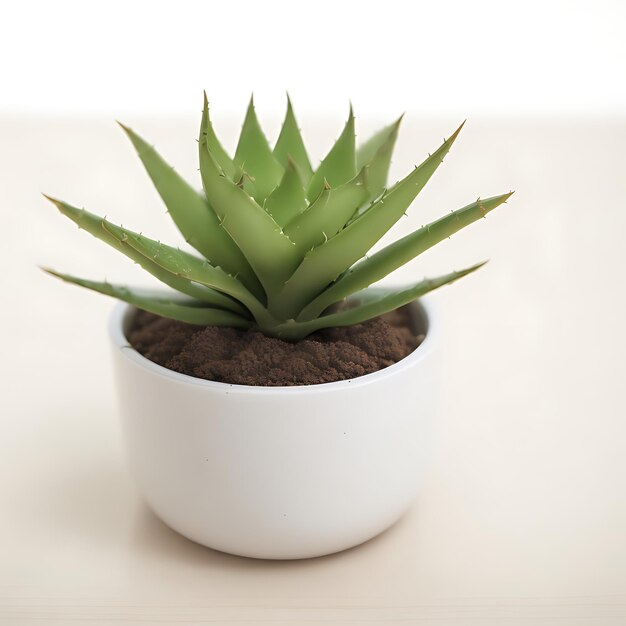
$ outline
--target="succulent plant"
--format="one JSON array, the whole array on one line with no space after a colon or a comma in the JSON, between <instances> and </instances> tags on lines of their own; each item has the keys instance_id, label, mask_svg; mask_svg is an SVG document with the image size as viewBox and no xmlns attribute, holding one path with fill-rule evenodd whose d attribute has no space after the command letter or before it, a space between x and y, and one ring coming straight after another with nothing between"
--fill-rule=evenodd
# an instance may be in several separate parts
<instances>
[{"instance_id":1,"label":"succulent plant","mask_svg":"<svg viewBox=\"0 0 626 626\"><path fill-rule=\"evenodd\" d=\"M404 178L389 188L385 185L401 117L356 148L353 109L341 134L315 171L311 165L290 102L277 142L272 150L259 124L251 99L234 156L229 156L215 135L205 94L199 141L199 161L204 193L198 193L155 150L130 128L121 125L133 144L147 172L184 239L201 257L116 225L102 217L47 196L62 213L91 234L120 251L171 289L152 291L87 280L49 270L54 276L127 302L143 310L193 324L255 329L272 336L295 341L321 328L358 324L408 303L434 289L474 272L482 263L435 278L426 279L399 289L370 288L375 282L506 201L510 193L475 201L421 228L368 256L370 249L397 222L440 165L461 130L462 124L441 146ZM353 303L349 306L336 306L347 298Z\"/></svg>"}]
</instances>

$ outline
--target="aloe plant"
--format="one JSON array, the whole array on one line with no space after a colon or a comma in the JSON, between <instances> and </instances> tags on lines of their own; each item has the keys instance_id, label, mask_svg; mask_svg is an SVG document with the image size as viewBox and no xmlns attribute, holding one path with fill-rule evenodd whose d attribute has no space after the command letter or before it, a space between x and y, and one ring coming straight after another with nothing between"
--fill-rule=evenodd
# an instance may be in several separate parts
<instances>
[{"instance_id":1,"label":"aloe plant","mask_svg":"<svg viewBox=\"0 0 626 626\"><path fill-rule=\"evenodd\" d=\"M461 130L463 124L404 179L387 188L387 177L401 119L385 127L357 149L352 108L342 133L316 169L312 168L290 101L278 139L272 150L262 131L251 99L234 156L229 156L214 131L205 94L199 141L199 160L203 192L197 192L148 143L128 127L121 125L135 148L147 172L184 239L201 255L193 254L116 225L102 217L47 196L62 213L86 231L123 253L171 289L152 291L83 279L46 269L56 277L127 302L143 310L193 324L256 329L271 336L295 341L321 328L357 324L411 302L430 291L476 271L483 263L397 289L379 289L369 287L402 265L505 202L511 193L480 199L417 230L367 257L369 251L405 212L439 166ZM348 297L355 302L351 307L336 306Z\"/></svg>"}]
</instances>

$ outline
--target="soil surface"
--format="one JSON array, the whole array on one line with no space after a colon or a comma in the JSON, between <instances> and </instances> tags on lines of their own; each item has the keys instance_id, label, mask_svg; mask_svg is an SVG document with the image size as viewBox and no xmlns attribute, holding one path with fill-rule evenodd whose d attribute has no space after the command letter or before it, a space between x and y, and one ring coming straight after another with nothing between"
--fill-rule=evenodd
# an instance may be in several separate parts
<instances>
[{"instance_id":1,"label":"soil surface","mask_svg":"<svg viewBox=\"0 0 626 626\"><path fill-rule=\"evenodd\" d=\"M199 327L138 311L128 338L133 347L147 358L169 369L195 377L227 383L260 386L289 386L317 384L349 379L377 371L401 360L413 351L423 341L423 335L416 336L411 329L408 309L403 308L359 325L321 330L295 343L268 337L258 332L216 327Z\"/></svg>"}]
</instances>

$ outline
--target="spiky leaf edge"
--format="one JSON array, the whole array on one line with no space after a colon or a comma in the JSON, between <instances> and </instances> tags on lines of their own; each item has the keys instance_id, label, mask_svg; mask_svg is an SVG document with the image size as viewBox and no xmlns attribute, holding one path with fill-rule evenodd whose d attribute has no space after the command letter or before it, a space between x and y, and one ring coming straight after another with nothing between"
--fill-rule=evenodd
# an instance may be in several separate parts
<instances>
[{"instance_id":1,"label":"spiky leaf edge","mask_svg":"<svg viewBox=\"0 0 626 626\"><path fill-rule=\"evenodd\" d=\"M145 311L168 318L191 324L203 326L209 325L231 327L245 329L250 328L252 322L229 311L205 307L198 302L186 304L182 301L177 301L175 295L170 296L158 294L144 290L108 283L79 278L47 268L40 268L45 272L66 282L74 284L123 301Z\"/></svg>"},{"instance_id":2,"label":"spiky leaf edge","mask_svg":"<svg viewBox=\"0 0 626 626\"><path fill-rule=\"evenodd\" d=\"M321 316L313 320L304 322L290 321L278 327L271 329L272 334L284 340L298 340L319 329L359 324L410 303L429 292L440 287L453 282L477 270L484 265L486 261L460 271L455 271L439 277L424 280L404 289L379 291L381 295L375 294L371 297L364 298L363 303L349 309ZM357 293L354 299L358 299Z\"/></svg>"},{"instance_id":3,"label":"spiky leaf edge","mask_svg":"<svg viewBox=\"0 0 626 626\"><path fill-rule=\"evenodd\" d=\"M134 232L115 225L104 218L90 212L85 209L80 209L62 201L43 194L49 201L53 203L62 214L74 222L78 227L122 253L160 281L174 290L215 307L225 309L245 316L247 311L240 303L229 296L206 286L194 283L187 279L162 267L152 259L128 245L128 235L138 236Z\"/></svg>"},{"instance_id":4,"label":"spiky leaf edge","mask_svg":"<svg viewBox=\"0 0 626 626\"><path fill-rule=\"evenodd\" d=\"M364 214L333 237L307 254L296 270L288 280L275 301L277 309L288 317L296 317L305 306L354 263L363 257L371 248L401 217L438 168L462 129L462 125L432 154L403 179L397 183L377 202Z\"/></svg>"},{"instance_id":5,"label":"spiky leaf edge","mask_svg":"<svg viewBox=\"0 0 626 626\"><path fill-rule=\"evenodd\" d=\"M329 306L371 285L407 263L425 251L467 226L484 217L492 210L505 203L513 192L476 201L428 224L389 245L358 263L305 307L298 317L298 321L305 321L317 318Z\"/></svg>"}]
</instances>

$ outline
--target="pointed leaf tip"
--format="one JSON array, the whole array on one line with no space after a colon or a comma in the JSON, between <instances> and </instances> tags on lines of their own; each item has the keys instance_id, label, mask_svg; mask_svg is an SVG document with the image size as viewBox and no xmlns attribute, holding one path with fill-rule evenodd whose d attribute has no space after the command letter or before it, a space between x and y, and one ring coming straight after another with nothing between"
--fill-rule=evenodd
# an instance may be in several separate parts
<instances>
[{"instance_id":1,"label":"pointed leaf tip","mask_svg":"<svg viewBox=\"0 0 626 626\"><path fill-rule=\"evenodd\" d=\"M239 169L244 170L248 178L244 183L244 189L248 195L252 196L261 207L267 198L280 182L284 172L284 168L275 158L260 124L255 110L252 96L246 112L245 119L240 134L233 161Z\"/></svg>"},{"instance_id":2,"label":"pointed leaf tip","mask_svg":"<svg viewBox=\"0 0 626 626\"><path fill-rule=\"evenodd\" d=\"M332 187L340 186L352 179L357 174L354 122L352 108L350 108L350 114L339 136L330 149L311 178L307 190L307 198L311 201L315 199L324 188L324 179L328 180Z\"/></svg>"},{"instance_id":3,"label":"pointed leaf tip","mask_svg":"<svg viewBox=\"0 0 626 626\"><path fill-rule=\"evenodd\" d=\"M468 272L468 273L476 270L479 269L489 263L490 259L486 259L471 266L464 271Z\"/></svg>"},{"instance_id":4,"label":"pointed leaf tip","mask_svg":"<svg viewBox=\"0 0 626 626\"><path fill-rule=\"evenodd\" d=\"M287 92L287 108L278 138L275 144L272 152L277 161L286 169L295 165L304 185L307 185L312 174L312 167L301 134L289 94Z\"/></svg>"},{"instance_id":5,"label":"pointed leaf tip","mask_svg":"<svg viewBox=\"0 0 626 626\"><path fill-rule=\"evenodd\" d=\"M62 212L64 208L63 204L65 204L60 200L44 193L41 195L53 204Z\"/></svg>"},{"instance_id":6,"label":"pointed leaf tip","mask_svg":"<svg viewBox=\"0 0 626 626\"><path fill-rule=\"evenodd\" d=\"M446 143L450 143L450 144L454 143L454 142L460 133L464 126L467 120L464 120L454 132L446 141Z\"/></svg>"}]
</instances>

